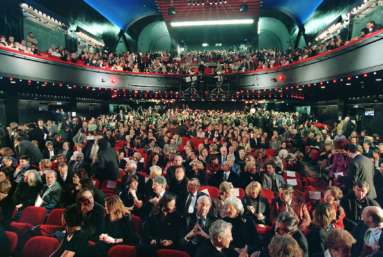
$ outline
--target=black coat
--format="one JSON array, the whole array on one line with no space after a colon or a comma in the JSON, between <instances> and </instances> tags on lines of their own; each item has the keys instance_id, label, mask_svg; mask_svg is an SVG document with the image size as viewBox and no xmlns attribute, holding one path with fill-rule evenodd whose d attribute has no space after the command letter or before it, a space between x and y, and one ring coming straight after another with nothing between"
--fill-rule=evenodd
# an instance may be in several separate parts
<instances>
[{"instance_id":1,"label":"black coat","mask_svg":"<svg viewBox=\"0 0 383 257\"><path fill-rule=\"evenodd\" d=\"M372 199L375 199L377 196L373 181L374 166L370 159L366 157L361 154L357 154L350 163L348 167L348 176L339 176L337 181L341 183L347 185L349 193L353 193L353 187L359 179L361 181L366 181L369 185L370 188L367 196Z\"/></svg>"},{"instance_id":2,"label":"black coat","mask_svg":"<svg viewBox=\"0 0 383 257\"><path fill-rule=\"evenodd\" d=\"M95 140L88 140L85 145L83 149L82 148L82 152L84 155L84 160L85 160L89 163L93 162L92 161L91 151L94 143L95 143Z\"/></svg>"},{"instance_id":3,"label":"black coat","mask_svg":"<svg viewBox=\"0 0 383 257\"><path fill-rule=\"evenodd\" d=\"M252 218L243 215L239 215L239 216L233 219L228 217L224 218L224 221L231 223L233 225L232 230L233 241L230 244L230 248L234 250L236 248L243 249L247 244L248 248L248 252L250 255L256 251L260 250L261 242L259 237L254 223Z\"/></svg>"},{"instance_id":4,"label":"black coat","mask_svg":"<svg viewBox=\"0 0 383 257\"><path fill-rule=\"evenodd\" d=\"M180 195L179 194L187 189L188 179L187 181L186 176L181 182L177 181L174 177L168 182L169 187L169 191L174 194L176 195Z\"/></svg>"},{"instance_id":5,"label":"black coat","mask_svg":"<svg viewBox=\"0 0 383 257\"><path fill-rule=\"evenodd\" d=\"M216 247L212 244L211 239L207 239L205 240L204 240L200 246L199 246L195 255L195 257L235 257L239 256L238 252L237 252L234 250L229 248L227 249L223 248L221 252L218 251Z\"/></svg>"},{"instance_id":6,"label":"black coat","mask_svg":"<svg viewBox=\"0 0 383 257\"><path fill-rule=\"evenodd\" d=\"M185 213L185 207L189 194L187 191L182 191L184 192L179 193L176 203L176 209L181 215ZM200 191L197 191L197 199L201 196L206 195L206 194ZM197 200L194 202L197 203Z\"/></svg>"},{"instance_id":7,"label":"black coat","mask_svg":"<svg viewBox=\"0 0 383 257\"><path fill-rule=\"evenodd\" d=\"M115 149L111 148L107 148L97 153L98 158L98 162L96 163L91 164L93 165L97 165L97 173L96 177L100 177L101 182L102 181L107 180L116 180L120 178L120 175L118 161L118 157L116 152Z\"/></svg>"},{"instance_id":8,"label":"black coat","mask_svg":"<svg viewBox=\"0 0 383 257\"><path fill-rule=\"evenodd\" d=\"M357 200L354 192L351 193L346 195L340 200L340 204L343 208L345 212L346 216L343 221L345 226L345 230L351 231L355 225L357 225L358 221L357 212ZM365 198L366 204L366 206L379 206L379 204L374 200L368 197Z\"/></svg>"},{"instance_id":9,"label":"black coat","mask_svg":"<svg viewBox=\"0 0 383 257\"><path fill-rule=\"evenodd\" d=\"M314 227L316 226L311 226L310 231L307 236L308 245L309 251L309 256L313 256L315 254L322 252L324 252L327 248L325 244L325 237L328 233L326 229L320 228Z\"/></svg>"},{"instance_id":10,"label":"black coat","mask_svg":"<svg viewBox=\"0 0 383 257\"><path fill-rule=\"evenodd\" d=\"M218 189L220 185L223 181L224 176L224 172L223 170L219 170L211 179L211 185L217 187ZM239 187L239 178L237 174L231 171L230 172L227 182L231 182L232 183L234 187Z\"/></svg>"},{"instance_id":11,"label":"black coat","mask_svg":"<svg viewBox=\"0 0 383 257\"><path fill-rule=\"evenodd\" d=\"M34 206L38 193L39 193L43 186L43 184L39 183L35 186L29 186L27 182L21 181L17 186L15 193L13 195L13 199L16 205L20 204L24 204L23 205L22 207L18 209L18 211L22 211L24 209L29 206Z\"/></svg>"},{"instance_id":12,"label":"black coat","mask_svg":"<svg viewBox=\"0 0 383 257\"><path fill-rule=\"evenodd\" d=\"M239 180L240 187L244 189L245 190L246 188L251 182L256 181L262 184L261 181L261 177L259 173L258 172L254 174L247 172L242 172L240 177Z\"/></svg>"},{"instance_id":13,"label":"black coat","mask_svg":"<svg viewBox=\"0 0 383 257\"><path fill-rule=\"evenodd\" d=\"M251 197L247 195L242 198L242 201L245 212L243 213L247 216L252 217L255 224L264 224L271 225L270 218L270 208L269 203L267 198L259 196L257 199L258 201L257 209L255 210L255 214L251 213L247 208L248 206L252 206L251 201ZM261 221L257 219L257 214L263 214L264 218L265 217L264 221Z\"/></svg>"},{"instance_id":14,"label":"black coat","mask_svg":"<svg viewBox=\"0 0 383 257\"><path fill-rule=\"evenodd\" d=\"M50 158L49 153L49 151L46 147L42 152L43 159L49 159L50 161L54 160L54 159L58 152L56 148L53 148L54 156Z\"/></svg>"},{"instance_id":15,"label":"black coat","mask_svg":"<svg viewBox=\"0 0 383 257\"><path fill-rule=\"evenodd\" d=\"M130 148L127 149L124 147L120 149L119 152L119 153L123 152L124 154L125 159L126 157L130 157L133 156L134 153L132 149ZM128 155L125 153L128 152Z\"/></svg>"},{"instance_id":16,"label":"black coat","mask_svg":"<svg viewBox=\"0 0 383 257\"><path fill-rule=\"evenodd\" d=\"M88 240L95 242L99 241L99 235L104 232L105 228L104 217L105 210L103 206L96 202L95 201L93 209L87 213L83 215L83 221L82 230L84 230L85 231L87 236L88 236ZM78 204L78 208L81 208L81 204Z\"/></svg>"},{"instance_id":17,"label":"black coat","mask_svg":"<svg viewBox=\"0 0 383 257\"><path fill-rule=\"evenodd\" d=\"M199 170L198 174L198 176L194 170L187 170L186 175L187 178L190 179L195 178L199 179L201 187L202 186L207 186L208 184L206 173L206 169L202 170Z\"/></svg>"},{"instance_id":18,"label":"black coat","mask_svg":"<svg viewBox=\"0 0 383 257\"><path fill-rule=\"evenodd\" d=\"M198 244L194 245L191 240L187 241L186 241L184 236L180 240L180 244L182 249L187 252L190 256L194 256L197 249L202 243L204 239L200 237L197 238L197 243ZM194 213L188 214L183 219L184 223L183 227L185 230L186 236L189 232L193 230L197 223L197 215L195 211ZM209 213L208 213L205 218L204 227L203 225L202 229L208 236L209 234L209 230L211 226L211 224L215 221L215 217Z\"/></svg>"},{"instance_id":19,"label":"black coat","mask_svg":"<svg viewBox=\"0 0 383 257\"><path fill-rule=\"evenodd\" d=\"M43 157L38 147L37 147L31 142L27 140L24 140L18 144L16 148L17 158L18 158L23 155L27 155L31 157L31 159L30 163L32 164L36 164L40 162Z\"/></svg>"}]
</instances>

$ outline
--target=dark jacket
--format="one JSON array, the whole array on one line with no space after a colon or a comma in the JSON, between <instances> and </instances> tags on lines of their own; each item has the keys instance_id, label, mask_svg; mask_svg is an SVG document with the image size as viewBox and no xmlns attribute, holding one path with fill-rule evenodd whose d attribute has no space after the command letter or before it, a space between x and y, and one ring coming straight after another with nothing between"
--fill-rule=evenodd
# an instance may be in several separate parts
<instances>
[{"instance_id":1,"label":"dark jacket","mask_svg":"<svg viewBox=\"0 0 383 257\"><path fill-rule=\"evenodd\" d=\"M118 157L114 148L107 148L103 150L98 152L97 157L98 155L98 162L93 164L93 165L97 165L97 172L102 179L103 180L116 180L120 178L120 175L118 161Z\"/></svg>"},{"instance_id":2,"label":"dark jacket","mask_svg":"<svg viewBox=\"0 0 383 257\"><path fill-rule=\"evenodd\" d=\"M21 181L17 186L15 193L13 195L13 199L16 205L20 204L24 205L22 207L17 210L20 211L30 206L34 206L36 198L41 189L42 189L43 185L40 183L35 186L29 186L27 182Z\"/></svg>"},{"instance_id":3,"label":"dark jacket","mask_svg":"<svg viewBox=\"0 0 383 257\"><path fill-rule=\"evenodd\" d=\"M316 226L311 226L310 232L308 233L307 237L309 253L309 256L313 256L315 254L322 252L324 252L327 248L325 244L325 237L328 233L326 229L320 228L314 227Z\"/></svg>"},{"instance_id":4,"label":"dark jacket","mask_svg":"<svg viewBox=\"0 0 383 257\"><path fill-rule=\"evenodd\" d=\"M210 185L217 187L218 189L220 185L223 181L224 176L224 172L223 170L220 170L212 177ZM239 186L239 178L237 174L231 171L227 180L227 182L231 182L235 188Z\"/></svg>"},{"instance_id":5,"label":"dark jacket","mask_svg":"<svg viewBox=\"0 0 383 257\"><path fill-rule=\"evenodd\" d=\"M357 205L357 200L354 192L351 193L346 195L340 200L340 206L342 206L345 212L346 216L343 221L345 226L346 230L350 231L352 230L354 226L358 224ZM366 206L379 206L379 204L374 200L369 197L366 197L365 200L366 202Z\"/></svg>"},{"instance_id":6,"label":"dark jacket","mask_svg":"<svg viewBox=\"0 0 383 257\"><path fill-rule=\"evenodd\" d=\"M188 210L185 210L185 207L189 194L187 191L182 191L184 192L179 193L176 203L176 209L182 216L183 213ZM195 202L196 203L198 198L201 196L206 195L205 193L198 191L197 192L197 198Z\"/></svg>"},{"instance_id":7,"label":"dark jacket","mask_svg":"<svg viewBox=\"0 0 383 257\"><path fill-rule=\"evenodd\" d=\"M365 222L362 222L357 225L356 225L352 231L352 236L356 239L357 243L353 245L352 250L352 256L359 256L363 250L364 246L364 238L366 233L369 228L368 226L363 223ZM381 233L381 235L378 244L380 247L381 250L383 247L383 237Z\"/></svg>"},{"instance_id":8,"label":"dark jacket","mask_svg":"<svg viewBox=\"0 0 383 257\"><path fill-rule=\"evenodd\" d=\"M62 192L62 188L60 184L56 181L49 189L47 185L43 187L39 194L43 201L43 204L40 206L46 209L48 215L54 208L56 208L57 207L60 201L61 196ZM49 191L50 192L45 193L48 189Z\"/></svg>"},{"instance_id":9,"label":"dark jacket","mask_svg":"<svg viewBox=\"0 0 383 257\"><path fill-rule=\"evenodd\" d=\"M40 162L43 157L39 149L31 142L27 140L24 140L17 145L15 151L16 149L17 158L18 158L23 155L27 155L31 157L31 159L30 163L32 164L36 164Z\"/></svg>"},{"instance_id":10,"label":"dark jacket","mask_svg":"<svg viewBox=\"0 0 383 257\"><path fill-rule=\"evenodd\" d=\"M255 209L255 214L251 213L247 208L248 206L252 206L252 201L250 196L246 195L242 199L243 206L245 211L244 214L249 217L252 217L255 224L264 224L271 225L270 218L270 209L268 199L264 197L258 196L257 201L258 199L258 203L256 211ZM258 214L262 214L266 218L263 220L258 220L257 217Z\"/></svg>"},{"instance_id":11,"label":"dark jacket","mask_svg":"<svg viewBox=\"0 0 383 257\"><path fill-rule=\"evenodd\" d=\"M211 239L207 239L205 240L204 240L200 246L201 247L198 247L195 257L235 257L239 256L238 252L230 248L227 249L223 248L221 252L218 251L216 247L212 244Z\"/></svg>"},{"instance_id":12,"label":"dark jacket","mask_svg":"<svg viewBox=\"0 0 383 257\"><path fill-rule=\"evenodd\" d=\"M99 241L99 235L104 232L105 228L104 217L105 210L103 206L95 202L92 210L83 215L83 223L82 228L86 233L88 237L88 240L95 242ZM78 208L82 209L81 208L81 204L78 204Z\"/></svg>"},{"instance_id":13,"label":"dark jacket","mask_svg":"<svg viewBox=\"0 0 383 257\"><path fill-rule=\"evenodd\" d=\"M349 193L353 193L353 187L359 179L361 181L366 181L369 185L370 189L367 195L369 198L374 199L377 197L373 181L374 166L370 159L366 157L361 154L357 154L350 163L348 167L348 175L343 177L344 176L338 176L338 182L342 183L347 185Z\"/></svg>"}]
</instances>

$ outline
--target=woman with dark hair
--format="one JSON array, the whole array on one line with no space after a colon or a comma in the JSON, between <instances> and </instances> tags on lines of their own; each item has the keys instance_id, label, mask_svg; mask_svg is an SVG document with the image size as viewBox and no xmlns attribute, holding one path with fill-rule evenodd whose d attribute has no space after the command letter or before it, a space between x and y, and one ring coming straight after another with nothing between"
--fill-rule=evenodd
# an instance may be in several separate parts
<instances>
[{"instance_id":1,"label":"woman with dark hair","mask_svg":"<svg viewBox=\"0 0 383 257\"><path fill-rule=\"evenodd\" d=\"M157 153L152 153L147 163L145 171L149 176L150 172L150 167L155 166L160 166L161 168L161 164L159 160L159 154Z\"/></svg>"},{"instance_id":2,"label":"woman with dark hair","mask_svg":"<svg viewBox=\"0 0 383 257\"><path fill-rule=\"evenodd\" d=\"M118 196L112 196L105 199L105 203L104 204L106 213L105 222L105 230L104 234L101 234L97 243L92 249L92 256L107 256L108 251L115 245L128 245L135 246L140 243L140 238L136 232L133 220L129 212L121 200Z\"/></svg>"},{"instance_id":3,"label":"woman with dark hair","mask_svg":"<svg viewBox=\"0 0 383 257\"><path fill-rule=\"evenodd\" d=\"M61 207L65 207L73 204L76 203L76 198L78 193L82 188L81 180L85 178L88 178L88 174L86 170L84 169L78 169L73 171L74 174L72 179L73 185L72 187L68 187L63 194L60 201L61 203Z\"/></svg>"},{"instance_id":4,"label":"woman with dark hair","mask_svg":"<svg viewBox=\"0 0 383 257\"><path fill-rule=\"evenodd\" d=\"M140 208L142 207L144 199L144 195L143 192L138 192L137 190L139 183L139 179L137 175L134 174L130 175L129 174L126 184L128 187L124 189L120 195L121 199L132 215L140 216Z\"/></svg>"},{"instance_id":5,"label":"woman with dark hair","mask_svg":"<svg viewBox=\"0 0 383 257\"><path fill-rule=\"evenodd\" d=\"M347 176L348 172L348 166L351 161L351 160L347 155L347 151L344 150L345 146L349 144L349 140L345 139L334 140L334 148L339 152L335 153L333 161L331 171L329 176L330 178L329 186L333 185L338 187L344 190L346 189L346 185L339 183L336 179L335 181L335 177L334 173L343 173L343 176Z\"/></svg>"},{"instance_id":6,"label":"woman with dark hair","mask_svg":"<svg viewBox=\"0 0 383 257\"><path fill-rule=\"evenodd\" d=\"M210 155L209 158L209 163L207 163L206 168L206 176L209 178L215 174L218 171L222 169L221 165L219 164L218 155Z\"/></svg>"},{"instance_id":7,"label":"woman with dark hair","mask_svg":"<svg viewBox=\"0 0 383 257\"><path fill-rule=\"evenodd\" d=\"M11 220L12 214L15 208L15 205L13 199L8 195L11 188L11 184L8 180L4 179L0 179L0 226L2 226L5 230L9 231L9 227Z\"/></svg>"},{"instance_id":8,"label":"woman with dark hair","mask_svg":"<svg viewBox=\"0 0 383 257\"><path fill-rule=\"evenodd\" d=\"M81 212L79 208L75 205L71 205L64 211L62 219L62 225L66 228L64 238L55 252L50 255L50 257L70 257L75 256L84 257L88 256L90 249L87 236L81 228L83 221L83 217Z\"/></svg>"},{"instance_id":9,"label":"woman with dark hair","mask_svg":"<svg viewBox=\"0 0 383 257\"><path fill-rule=\"evenodd\" d=\"M334 227L332 224L336 218L336 215L334 207L331 203L320 203L315 209L313 213L313 218L311 227L307 237L309 253L309 256L312 256L317 253L324 252L326 249L325 238L329 230Z\"/></svg>"},{"instance_id":10,"label":"woman with dark hair","mask_svg":"<svg viewBox=\"0 0 383 257\"><path fill-rule=\"evenodd\" d=\"M168 184L170 186L169 187L168 191L176 195L177 195L181 192L187 190L187 186L188 182L185 172L185 170L183 166L176 167L174 175L170 180Z\"/></svg>"},{"instance_id":11,"label":"woman with dark hair","mask_svg":"<svg viewBox=\"0 0 383 257\"><path fill-rule=\"evenodd\" d=\"M294 156L295 162L292 163L288 165L288 170L298 172L302 181L303 184L304 180L303 177L308 177L309 175L305 168L305 164L302 161L303 157L303 153L298 151L297 151Z\"/></svg>"},{"instance_id":12,"label":"woman with dark hair","mask_svg":"<svg viewBox=\"0 0 383 257\"><path fill-rule=\"evenodd\" d=\"M176 196L172 194L164 194L162 198L159 201L154 207L152 212L146 222L143 228L143 239L144 245L150 244L151 247L147 247L150 252L154 252L158 249L179 249L179 242L180 238L184 235L181 228L182 228L183 221L180 214L175 210L176 204Z\"/></svg>"},{"instance_id":13,"label":"woman with dark hair","mask_svg":"<svg viewBox=\"0 0 383 257\"><path fill-rule=\"evenodd\" d=\"M93 181L89 178L84 178L80 180L78 184L79 184L79 190L86 189L88 189L93 192L95 202L99 203L99 204L103 205L105 200L107 197L107 195L102 191L96 188L95 187Z\"/></svg>"},{"instance_id":14,"label":"woman with dark hair","mask_svg":"<svg viewBox=\"0 0 383 257\"><path fill-rule=\"evenodd\" d=\"M13 175L15 171L16 170L12 167L2 167L0 170L0 179L8 179L11 184L11 189L8 194L11 198L12 198L15 191L17 187L18 183L15 182L13 178Z\"/></svg>"}]
</instances>

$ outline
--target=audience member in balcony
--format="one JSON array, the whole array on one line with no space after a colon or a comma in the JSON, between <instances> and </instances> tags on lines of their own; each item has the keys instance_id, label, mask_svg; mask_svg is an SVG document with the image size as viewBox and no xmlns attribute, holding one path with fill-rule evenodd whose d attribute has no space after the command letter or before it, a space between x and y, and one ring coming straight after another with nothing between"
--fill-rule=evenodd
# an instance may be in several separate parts
<instances>
[{"instance_id":1,"label":"audience member in balcony","mask_svg":"<svg viewBox=\"0 0 383 257\"><path fill-rule=\"evenodd\" d=\"M306 204L304 200L293 196L294 190L292 186L287 184L282 184L279 189L280 196L273 198L271 205L270 218L271 222L273 225L276 223L277 217L281 212L288 212L292 214L298 218L299 224L299 230L304 231L310 226L311 220Z\"/></svg>"},{"instance_id":2,"label":"audience member in balcony","mask_svg":"<svg viewBox=\"0 0 383 257\"><path fill-rule=\"evenodd\" d=\"M0 35L0 46L7 47L8 47L8 43L6 41L6 37L4 35Z\"/></svg>"},{"instance_id":3,"label":"audience member in balcony","mask_svg":"<svg viewBox=\"0 0 383 257\"><path fill-rule=\"evenodd\" d=\"M36 44L32 43L31 47L31 51L32 51L34 55L37 55L37 51ZM27 45L28 47L28 44Z\"/></svg>"},{"instance_id":4,"label":"audience member in balcony","mask_svg":"<svg viewBox=\"0 0 383 257\"><path fill-rule=\"evenodd\" d=\"M60 57L63 56L59 53L59 49L57 47L54 52L53 51L51 55L54 56Z\"/></svg>"},{"instance_id":5,"label":"audience member in balcony","mask_svg":"<svg viewBox=\"0 0 383 257\"><path fill-rule=\"evenodd\" d=\"M369 33L372 33L382 29L383 27L381 24L376 24L375 21L371 20L367 22L367 26L365 26L369 29Z\"/></svg>"},{"instance_id":6,"label":"audience member in balcony","mask_svg":"<svg viewBox=\"0 0 383 257\"><path fill-rule=\"evenodd\" d=\"M54 45L50 45L52 46L46 51L50 54L53 54L51 53L55 52L55 46Z\"/></svg>"},{"instance_id":7,"label":"audience member in balcony","mask_svg":"<svg viewBox=\"0 0 383 257\"><path fill-rule=\"evenodd\" d=\"M26 41L23 39L22 39L20 44L18 48L19 48L20 51L22 51L26 52L27 48L26 45Z\"/></svg>"},{"instance_id":8,"label":"audience member in balcony","mask_svg":"<svg viewBox=\"0 0 383 257\"><path fill-rule=\"evenodd\" d=\"M346 230L351 231L353 230L354 226L358 224L363 221L362 218L362 213L365 207L370 206L380 206L376 201L369 197L368 198L368 193L370 189L370 185L364 181L357 181L353 188L353 192L346 195L341 199L340 204L343 208L345 212L346 216L344 220L344 226Z\"/></svg>"}]
</instances>

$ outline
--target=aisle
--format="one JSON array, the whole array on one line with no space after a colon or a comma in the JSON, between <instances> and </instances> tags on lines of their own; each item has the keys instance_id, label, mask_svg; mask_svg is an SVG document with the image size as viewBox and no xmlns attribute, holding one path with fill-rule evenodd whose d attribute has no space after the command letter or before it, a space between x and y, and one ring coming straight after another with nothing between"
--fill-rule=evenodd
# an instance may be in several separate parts
<instances>
[{"instance_id":1,"label":"aisle","mask_svg":"<svg viewBox=\"0 0 383 257\"><path fill-rule=\"evenodd\" d=\"M318 191L323 192L325 192L328 186L328 185L324 180L319 178L319 174L318 167L314 167L313 164L309 161L304 161L306 167L306 171L310 174L310 177L314 179L316 181L316 185L315 187Z\"/></svg>"}]
</instances>

